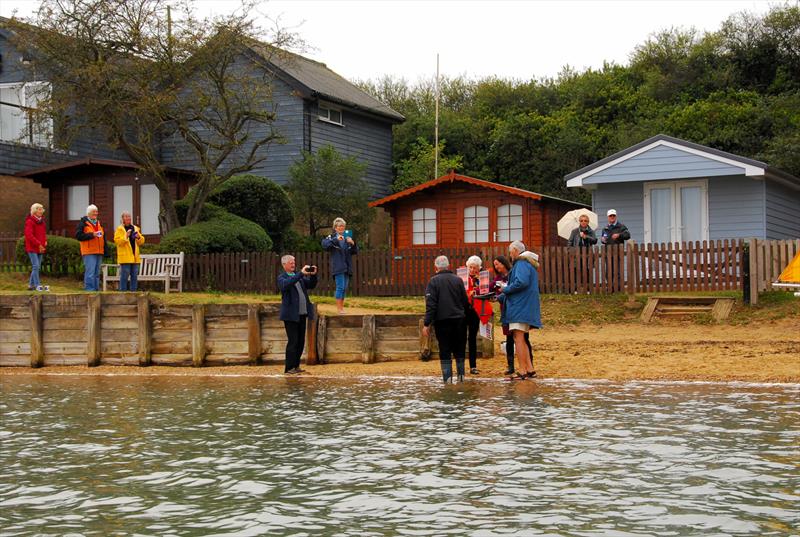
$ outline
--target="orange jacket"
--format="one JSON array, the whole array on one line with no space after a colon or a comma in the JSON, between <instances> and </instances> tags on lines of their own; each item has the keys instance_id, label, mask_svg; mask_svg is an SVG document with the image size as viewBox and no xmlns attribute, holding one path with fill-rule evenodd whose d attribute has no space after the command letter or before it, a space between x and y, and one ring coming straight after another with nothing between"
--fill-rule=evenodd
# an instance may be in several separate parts
<instances>
[{"instance_id":1,"label":"orange jacket","mask_svg":"<svg viewBox=\"0 0 800 537\"><path fill-rule=\"evenodd\" d=\"M76 233L76 237L80 242L81 255L104 255L105 247L105 234L99 219L94 225L87 217L83 217L77 227ZM98 231L103 232L103 236L95 238L94 233Z\"/></svg>"}]
</instances>

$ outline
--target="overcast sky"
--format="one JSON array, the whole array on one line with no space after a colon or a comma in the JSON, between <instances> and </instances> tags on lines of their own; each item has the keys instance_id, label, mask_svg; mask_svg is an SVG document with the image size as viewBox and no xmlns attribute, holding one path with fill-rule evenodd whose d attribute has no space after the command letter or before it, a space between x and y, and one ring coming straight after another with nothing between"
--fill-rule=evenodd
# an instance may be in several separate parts
<instances>
[{"instance_id":1,"label":"overcast sky","mask_svg":"<svg viewBox=\"0 0 800 537\"><path fill-rule=\"evenodd\" d=\"M653 32L671 27L694 27L701 31L715 31L729 15L744 10L764 14L774 2L751 0L686 0L574 1L403 0L322 1L314 0L270 0L264 4L262 11L300 34L310 47L304 54L325 64L348 79L369 79L388 74L414 81L435 74L436 53L440 53L440 70L443 75L479 77L490 75L509 78L524 79L556 76L565 64L579 70L602 66L604 61L626 63L632 50ZM15 8L20 16L29 15L39 3L33 0L0 0L0 14L9 17ZM196 0L200 13L233 9L239 4L234 0Z\"/></svg>"}]
</instances>

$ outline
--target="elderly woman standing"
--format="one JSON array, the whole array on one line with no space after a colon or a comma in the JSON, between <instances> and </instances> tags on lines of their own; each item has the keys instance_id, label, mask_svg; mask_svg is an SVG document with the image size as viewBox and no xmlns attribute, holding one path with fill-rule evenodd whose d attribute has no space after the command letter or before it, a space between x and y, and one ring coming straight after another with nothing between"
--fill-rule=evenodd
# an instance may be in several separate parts
<instances>
[{"instance_id":1,"label":"elderly woman standing","mask_svg":"<svg viewBox=\"0 0 800 537\"><path fill-rule=\"evenodd\" d=\"M525 335L532 328L541 328L540 299L538 285L538 256L525 250L525 244L520 241L513 241L509 247L509 253L513 263L509 276L508 283L502 290L504 303L502 323L507 324L514 340L514 345L518 363L518 373L510 378L513 380L522 380L535 377L531 356L525 342Z\"/></svg>"},{"instance_id":2,"label":"elderly woman standing","mask_svg":"<svg viewBox=\"0 0 800 537\"><path fill-rule=\"evenodd\" d=\"M346 290L353 272L352 265L352 256L358 254L358 248L352 237L346 235L346 221L341 218L336 218L333 223L333 232L322 240L322 248L330 253L331 273L336 283L335 296L338 314L344 314L344 302Z\"/></svg>"},{"instance_id":3,"label":"elderly woman standing","mask_svg":"<svg viewBox=\"0 0 800 537\"><path fill-rule=\"evenodd\" d=\"M474 298L479 292L479 274L482 267L482 259L478 256L473 255L467 260L466 264L468 271L468 278L467 295L471 306L466 313L466 318L468 345L468 353L470 370L470 374L479 374L477 367L477 338L482 316L491 316L492 311L491 306L487 300Z\"/></svg>"},{"instance_id":4,"label":"elderly woman standing","mask_svg":"<svg viewBox=\"0 0 800 537\"><path fill-rule=\"evenodd\" d=\"M121 225L115 230L114 239L117 249L117 262L120 266L120 274L119 291L137 291L138 283L138 273L141 260L140 255L140 247L145 243L145 238L141 233L139 227L132 224L132 218L130 212L124 211L121 215Z\"/></svg>"},{"instance_id":5,"label":"elderly woman standing","mask_svg":"<svg viewBox=\"0 0 800 537\"><path fill-rule=\"evenodd\" d=\"M80 249L85 269L84 280L84 290L91 291L99 291L99 277L100 269L105 250L104 230L98 218L99 211L96 205L88 205L85 215L76 226L76 238L80 243Z\"/></svg>"},{"instance_id":6,"label":"elderly woman standing","mask_svg":"<svg viewBox=\"0 0 800 537\"><path fill-rule=\"evenodd\" d=\"M46 224L43 216L45 211L43 206L38 203L34 203L30 209L30 214L26 217L24 229L24 236L25 250L30 259L32 268L29 280L29 285L28 290L49 291L49 286L43 287L40 282L40 272L43 255L45 253L47 244L46 233Z\"/></svg>"}]
</instances>

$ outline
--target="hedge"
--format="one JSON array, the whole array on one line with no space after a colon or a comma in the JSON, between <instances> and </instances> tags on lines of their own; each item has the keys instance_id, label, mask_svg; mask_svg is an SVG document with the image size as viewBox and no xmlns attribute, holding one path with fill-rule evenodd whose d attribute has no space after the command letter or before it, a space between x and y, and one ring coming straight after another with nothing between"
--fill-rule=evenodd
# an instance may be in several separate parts
<instances>
[{"instance_id":1,"label":"hedge","mask_svg":"<svg viewBox=\"0 0 800 537\"><path fill-rule=\"evenodd\" d=\"M77 239L55 235L47 235L47 249L43 259L42 272L50 274L63 274L82 271L82 258L80 252L80 244ZM19 263L30 265L30 259L25 251L24 236L16 242L16 256ZM112 263L116 256L116 245L112 242L106 242L109 255L106 259L106 262Z\"/></svg>"},{"instance_id":2,"label":"hedge","mask_svg":"<svg viewBox=\"0 0 800 537\"><path fill-rule=\"evenodd\" d=\"M272 247L272 241L265 231L257 224L246 219L227 213L220 217L175 229L162 237L158 250L163 253L173 253L182 251L187 254L196 253L239 252L270 251Z\"/></svg>"}]
</instances>

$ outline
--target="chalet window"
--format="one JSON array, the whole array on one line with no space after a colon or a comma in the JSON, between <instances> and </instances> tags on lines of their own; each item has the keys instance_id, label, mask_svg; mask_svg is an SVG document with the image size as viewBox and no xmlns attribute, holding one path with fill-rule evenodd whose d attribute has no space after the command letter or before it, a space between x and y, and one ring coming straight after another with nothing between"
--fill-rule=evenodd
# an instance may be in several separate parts
<instances>
[{"instance_id":1,"label":"chalet window","mask_svg":"<svg viewBox=\"0 0 800 537\"><path fill-rule=\"evenodd\" d=\"M89 185L74 185L67 187L67 220L74 221L80 220L84 216L86 215L86 209L89 204Z\"/></svg>"},{"instance_id":2,"label":"chalet window","mask_svg":"<svg viewBox=\"0 0 800 537\"><path fill-rule=\"evenodd\" d=\"M42 115L36 111L40 102L48 97L50 89L50 84L43 82L0 84L0 141L19 143L44 147L49 147L51 142L53 126L52 119L39 117Z\"/></svg>"},{"instance_id":3,"label":"chalet window","mask_svg":"<svg viewBox=\"0 0 800 537\"><path fill-rule=\"evenodd\" d=\"M326 104L320 103L319 106L318 118L323 121L329 122L338 125L343 126L343 122L342 113L341 109L337 108L331 106Z\"/></svg>"},{"instance_id":4,"label":"chalet window","mask_svg":"<svg viewBox=\"0 0 800 537\"><path fill-rule=\"evenodd\" d=\"M160 234L160 226L158 217L160 210L160 193L156 185L152 184L144 184L140 186L140 227L143 235L156 235Z\"/></svg>"},{"instance_id":5,"label":"chalet window","mask_svg":"<svg viewBox=\"0 0 800 537\"><path fill-rule=\"evenodd\" d=\"M471 206L464 209L464 243L484 243L489 242L489 209L485 206Z\"/></svg>"},{"instance_id":6,"label":"chalet window","mask_svg":"<svg viewBox=\"0 0 800 537\"><path fill-rule=\"evenodd\" d=\"M506 204L497 208L497 241L502 242L508 242L516 240L522 240L523 235L522 206L517 204Z\"/></svg>"},{"instance_id":7,"label":"chalet window","mask_svg":"<svg viewBox=\"0 0 800 537\"><path fill-rule=\"evenodd\" d=\"M415 245L433 245L437 243L436 234L436 210L431 208L420 208L414 210L412 214L413 228L413 238L412 243Z\"/></svg>"}]
</instances>

